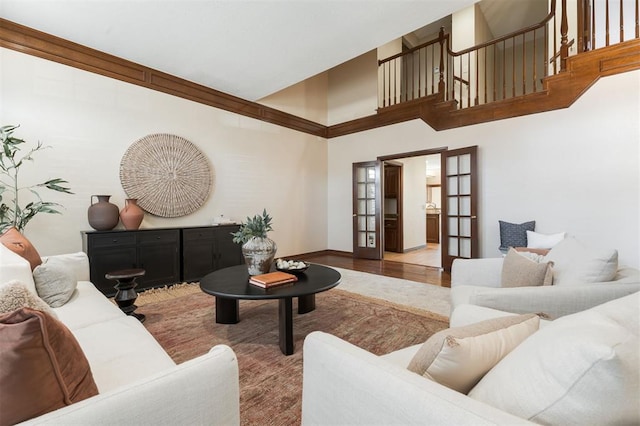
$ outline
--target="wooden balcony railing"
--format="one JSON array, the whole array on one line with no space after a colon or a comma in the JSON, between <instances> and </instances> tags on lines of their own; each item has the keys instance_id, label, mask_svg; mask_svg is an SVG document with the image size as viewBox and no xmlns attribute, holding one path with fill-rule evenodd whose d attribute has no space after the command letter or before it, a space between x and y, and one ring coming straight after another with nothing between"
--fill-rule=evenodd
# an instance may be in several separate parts
<instances>
[{"instance_id":1,"label":"wooden balcony railing","mask_svg":"<svg viewBox=\"0 0 640 426\"><path fill-rule=\"evenodd\" d=\"M565 71L567 57L634 38L640 38L639 11L638 0L575 0L569 9L566 0L551 0L549 14L539 23L476 46L456 52L450 49L450 36L441 29L438 38L383 60L379 61L379 109L436 95L442 101L455 101L456 109L463 109L531 94L544 90L543 82L545 78Z\"/></svg>"}]
</instances>

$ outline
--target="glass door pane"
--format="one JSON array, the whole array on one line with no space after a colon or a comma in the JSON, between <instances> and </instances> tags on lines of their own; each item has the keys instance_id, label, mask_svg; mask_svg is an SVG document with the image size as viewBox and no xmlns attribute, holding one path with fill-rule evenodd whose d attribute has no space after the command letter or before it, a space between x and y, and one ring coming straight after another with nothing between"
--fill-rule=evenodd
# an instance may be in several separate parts
<instances>
[{"instance_id":1,"label":"glass door pane","mask_svg":"<svg viewBox=\"0 0 640 426\"><path fill-rule=\"evenodd\" d=\"M381 197L380 180L380 161L353 163L353 207L354 226L353 247L354 258L382 259L380 228L380 218L381 212L380 201Z\"/></svg>"}]
</instances>

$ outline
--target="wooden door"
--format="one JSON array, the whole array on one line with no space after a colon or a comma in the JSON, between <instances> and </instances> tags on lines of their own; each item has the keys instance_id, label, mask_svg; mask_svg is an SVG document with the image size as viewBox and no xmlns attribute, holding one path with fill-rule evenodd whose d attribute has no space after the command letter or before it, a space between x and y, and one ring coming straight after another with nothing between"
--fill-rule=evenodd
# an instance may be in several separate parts
<instances>
[{"instance_id":1,"label":"wooden door","mask_svg":"<svg viewBox=\"0 0 640 426\"><path fill-rule=\"evenodd\" d=\"M354 163L352 175L353 185L353 254L354 258L382 259L383 253L383 238L381 234L381 161L371 161L370 162Z\"/></svg>"},{"instance_id":2,"label":"wooden door","mask_svg":"<svg viewBox=\"0 0 640 426\"><path fill-rule=\"evenodd\" d=\"M465 148L443 152L441 156L442 184L442 240L441 245L442 265L445 270L450 271L454 258L473 258L478 256L477 186L477 145Z\"/></svg>"}]
</instances>

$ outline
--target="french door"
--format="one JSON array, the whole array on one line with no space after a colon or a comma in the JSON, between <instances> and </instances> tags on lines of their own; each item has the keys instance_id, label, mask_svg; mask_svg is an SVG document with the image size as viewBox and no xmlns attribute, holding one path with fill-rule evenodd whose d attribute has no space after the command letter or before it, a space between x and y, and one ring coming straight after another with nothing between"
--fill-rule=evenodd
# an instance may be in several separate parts
<instances>
[{"instance_id":1,"label":"french door","mask_svg":"<svg viewBox=\"0 0 640 426\"><path fill-rule=\"evenodd\" d=\"M381 161L353 163L352 179L353 183L353 254L354 258L383 259L383 239L381 233Z\"/></svg>"},{"instance_id":2,"label":"french door","mask_svg":"<svg viewBox=\"0 0 640 426\"><path fill-rule=\"evenodd\" d=\"M441 159L442 180L441 184L442 192L442 232L443 236L441 245L442 255L442 267L449 272L454 259L459 258L473 258L478 256L477 184L477 145L456 150L442 151Z\"/></svg>"}]
</instances>

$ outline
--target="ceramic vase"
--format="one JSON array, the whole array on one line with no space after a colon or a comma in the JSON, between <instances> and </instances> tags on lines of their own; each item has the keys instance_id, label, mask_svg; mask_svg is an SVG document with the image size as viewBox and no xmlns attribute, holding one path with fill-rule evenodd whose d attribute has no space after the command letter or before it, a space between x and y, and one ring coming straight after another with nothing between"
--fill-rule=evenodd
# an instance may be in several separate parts
<instances>
[{"instance_id":1,"label":"ceramic vase","mask_svg":"<svg viewBox=\"0 0 640 426\"><path fill-rule=\"evenodd\" d=\"M118 224L119 218L119 208L114 204L109 202L110 195L91 195L91 205L88 209L88 219L90 226L96 230L101 231L111 230ZM94 202L94 197L98 198L95 204Z\"/></svg>"},{"instance_id":2,"label":"ceramic vase","mask_svg":"<svg viewBox=\"0 0 640 426\"><path fill-rule=\"evenodd\" d=\"M144 217L144 212L141 207L139 207L137 203L137 199L131 198L125 200L125 204L124 208L120 212L120 219L124 226L126 230L137 230L140 226Z\"/></svg>"},{"instance_id":3,"label":"ceramic vase","mask_svg":"<svg viewBox=\"0 0 640 426\"><path fill-rule=\"evenodd\" d=\"M253 237L242 245L242 251L248 270L249 275L257 275L267 273L269 272L274 259L277 247L275 242L268 238Z\"/></svg>"}]
</instances>

